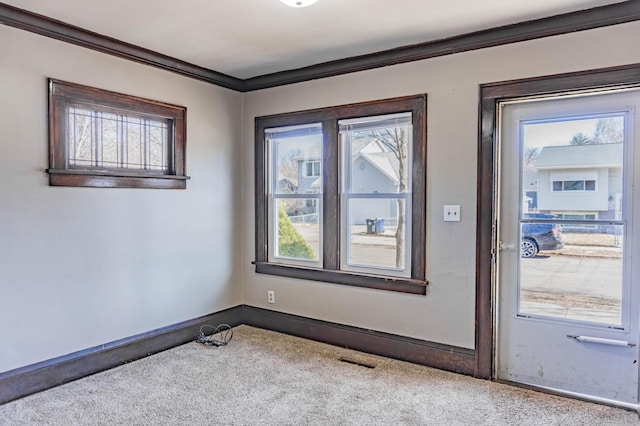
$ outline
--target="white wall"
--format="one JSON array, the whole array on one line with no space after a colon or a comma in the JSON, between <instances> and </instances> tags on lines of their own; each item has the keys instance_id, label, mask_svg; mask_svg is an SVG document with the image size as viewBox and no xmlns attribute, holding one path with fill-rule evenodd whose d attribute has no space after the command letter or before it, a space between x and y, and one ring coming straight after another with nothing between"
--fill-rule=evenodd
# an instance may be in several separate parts
<instances>
[{"instance_id":1,"label":"white wall","mask_svg":"<svg viewBox=\"0 0 640 426\"><path fill-rule=\"evenodd\" d=\"M469 348L474 348L476 193L479 84L640 62L640 51L637 47L640 22L621 25L464 53L249 93L244 96L243 149L242 157L244 186L243 208L245 233L243 243L244 303L294 314ZM253 119L257 116L394 97L418 93L428 93L427 236L426 242L428 291L426 296L418 296L256 274L250 262L254 260L253 137ZM461 204L461 222L442 222L443 204ZM266 303L266 290L275 290L277 303L271 306Z\"/></svg>"},{"instance_id":2,"label":"white wall","mask_svg":"<svg viewBox=\"0 0 640 426\"><path fill-rule=\"evenodd\" d=\"M474 346L476 173L478 85L482 83L640 62L640 51L636 46L639 22L471 52L260 91L245 95L5 26L0 26L0 233L0 372L144 332L243 303L310 317L470 348ZM430 282L426 297L254 274L254 256L253 120L256 116L415 94L428 93L427 278ZM192 178L186 191L49 187L47 183L47 76L186 106L188 110L187 171ZM462 204L462 222L442 222L443 204ZM276 290L276 305L266 304L266 290Z\"/></svg>"},{"instance_id":3,"label":"white wall","mask_svg":"<svg viewBox=\"0 0 640 426\"><path fill-rule=\"evenodd\" d=\"M1 372L225 309L242 303L242 286L237 254L241 250L238 235L243 225L238 218L241 199L239 143L241 128L242 94L5 26L0 26L0 367ZM70 188L48 186L47 94L47 76L180 105L187 106L187 173L192 177L185 190Z\"/></svg>"}]
</instances>

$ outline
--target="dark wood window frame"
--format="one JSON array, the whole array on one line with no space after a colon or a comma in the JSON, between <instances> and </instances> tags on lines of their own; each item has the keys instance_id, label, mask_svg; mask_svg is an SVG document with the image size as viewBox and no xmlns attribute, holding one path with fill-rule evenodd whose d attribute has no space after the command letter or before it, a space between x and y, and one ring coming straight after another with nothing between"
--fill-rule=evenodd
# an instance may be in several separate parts
<instances>
[{"instance_id":1,"label":"dark wood window frame","mask_svg":"<svg viewBox=\"0 0 640 426\"><path fill-rule=\"evenodd\" d=\"M256 248L256 272L281 276L415 294L426 295L426 258L425 247L426 225L426 94L411 96L260 117L255 118ZM410 231L411 257L411 277L407 278L373 275L340 270L340 239L339 165L338 120L396 113L411 112L413 129L412 178L412 227ZM323 130L323 218L323 268L307 268L270 263L268 253L268 193L267 189L268 157L265 129L321 122Z\"/></svg>"},{"instance_id":2,"label":"dark wood window frame","mask_svg":"<svg viewBox=\"0 0 640 426\"><path fill-rule=\"evenodd\" d=\"M53 79L49 79L49 167L47 171L51 186L108 187L172 189L185 189L187 179L185 167L186 153L186 108L165 103ZM71 107L80 107L102 112L115 113L141 118L147 118L168 123L168 152L167 169L162 172L141 169L92 167L69 167L67 119Z\"/></svg>"},{"instance_id":3,"label":"dark wood window frame","mask_svg":"<svg viewBox=\"0 0 640 426\"><path fill-rule=\"evenodd\" d=\"M495 344L494 339L495 286L494 277L497 221L495 206L496 195L495 178L497 171L496 157L497 131L497 107L501 101L516 98L556 96L561 94L640 87L640 63L623 66L494 83L482 84L480 88L478 156L478 191L476 253L476 291L475 376L487 379L493 378L493 368Z\"/></svg>"}]
</instances>

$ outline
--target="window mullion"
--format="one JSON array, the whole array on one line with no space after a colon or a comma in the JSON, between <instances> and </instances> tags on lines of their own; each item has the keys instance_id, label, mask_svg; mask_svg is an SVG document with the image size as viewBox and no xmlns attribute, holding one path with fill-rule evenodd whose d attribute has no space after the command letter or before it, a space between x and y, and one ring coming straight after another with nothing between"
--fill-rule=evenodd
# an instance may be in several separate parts
<instances>
[{"instance_id":1,"label":"window mullion","mask_svg":"<svg viewBox=\"0 0 640 426\"><path fill-rule=\"evenodd\" d=\"M142 145L143 151L142 164L142 168L146 170L146 169L150 169L150 135L149 120L145 119L141 120L143 128L142 127L143 133L143 138Z\"/></svg>"},{"instance_id":2,"label":"window mullion","mask_svg":"<svg viewBox=\"0 0 640 426\"><path fill-rule=\"evenodd\" d=\"M124 163L124 117L121 115L117 115L117 135L118 159L117 163L118 167L123 167Z\"/></svg>"},{"instance_id":3,"label":"window mullion","mask_svg":"<svg viewBox=\"0 0 640 426\"><path fill-rule=\"evenodd\" d=\"M412 120L413 125L412 132L412 146L411 161L412 165L411 184L411 227L409 233L409 237L411 240L411 278L416 279L425 279L426 273L426 251L425 247L426 235L426 220L424 216L426 213L426 147L427 141L426 136L426 96L423 100L416 102L413 113Z\"/></svg>"},{"instance_id":4,"label":"window mullion","mask_svg":"<svg viewBox=\"0 0 640 426\"><path fill-rule=\"evenodd\" d=\"M72 149L70 153L68 153L66 157L71 165L76 165L78 136L77 127L77 116L74 108L71 108L69 113L72 115L73 123L72 132L69 134L72 135L73 141L73 145Z\"/></svg>"},{"instance_id":5,"label":"window mullion","mask_svg":"<svg viewBox=\"0 0 640 426\"><path fill-rule=\"evenodd\" d=\"M321 174L323 179L323 223L322 227L323 237L323 255L324 269L333 270L339 270L340 246L340 230L339 169L340 169L339 162L339 150L337 120L330 119L322 122L323 134L323 165Z\"/></svg>"},{"instance_id":6,"label":"window mullion","mask_svg":"<svg viewBox=\"0 0 640 426\"><path fill-rule=\"evenodd\" d=\"M98 119L99 133L99 137L96 142L97 142L97 146L96 151L97 152L96 159L96 164L100 167L104 167L104 114L98 111L97 115Z\"/></svg>"},{"instance_id":7,"label":"window mullion","mask_svg":"<svg viewBox=\"0 0 640 426\"><path fill-rule=\"evenodd\" d=\"M97 168L98 164L97 161L98 155L97 151L98 137L98 113L99 112L95 111L91 113L92 134L91 145L92 158L91 156L91 165Z\"/></svg>"}]
</instances>

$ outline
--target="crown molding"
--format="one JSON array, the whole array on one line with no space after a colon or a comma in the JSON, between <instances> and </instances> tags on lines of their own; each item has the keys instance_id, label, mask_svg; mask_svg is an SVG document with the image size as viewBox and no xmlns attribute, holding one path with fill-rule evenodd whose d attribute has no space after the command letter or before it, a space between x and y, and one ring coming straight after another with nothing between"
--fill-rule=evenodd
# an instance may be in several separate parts
<instances>
[{"instance_id":1,"label":"crown molding","mask_svg":"<svg viewBox=\"0 0 640 426\"><path fill-rule=\"evenodd\" d=\"M90 31L41 15L5 4L0 2L0 23L55 39L147 65L170 71L191 78L204 81L208 83L238 91L244 91L244 81L240 79L183 61L169 56Z\"/></svg>"},{"instance_id":2,"label":"crown molding","mask_svg":"<svg viewBox=\"0 0 640 426\"><path fill-rule=\"evenodd\" d=\"M140 63L152 66L240 92L247 92L302 82L442 56L491 47L619 24L640 20L640 0L629 0L623 2L469 33L447 38L322 63L300 68L255 77L244 80L190 63L109 37L105 36L38 14L0 3L0 23Z\"/></svg>"},{"instance_id":3,"label":"crown molding","mask_svg":"<svg viewBox=\"0 0 640 426\"><path fill-rule=\"evenodd\" d=\"M474 50L569 33L640 20L640 0L631 0L625 2L578 11L489 29L438 40L406 46L348 58L327 62L306 67L259 76L245 80L246 90L251 91L301 82L405 63Z\"/></svg>"}]
</instances>

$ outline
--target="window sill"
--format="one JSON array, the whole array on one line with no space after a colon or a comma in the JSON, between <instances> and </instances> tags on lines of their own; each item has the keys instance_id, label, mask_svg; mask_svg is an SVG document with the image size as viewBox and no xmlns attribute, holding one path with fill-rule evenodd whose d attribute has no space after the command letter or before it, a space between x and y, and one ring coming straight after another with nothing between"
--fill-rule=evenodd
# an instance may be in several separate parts
<instances>
[{"instance_id":1,"label":"window sill","mask_svg":"<svg viewBox=\"0 0 640 426\"><path fill-rule=\"evenodd\" d=\"M266 274L317 281L383 290L422 295L426 295L426 291L427 281L396 277L388 277L358 274L350 272L329 270L312 269L299 267L288 266L265 262L253 262L256 266L256 272Z\"/></svg>"},{"instance_id":2,"label":"window sill","mask_svg":"<svg viewBox=\"0 0 640 426\"><path fill-rule=\"evenodd\" d=\"M57 186L99 187L112 188L139 188L162 189L186 189L186 182L190 177L184 176L153 174L143 175L135 172L119 171L99 171L79 170L57 169L47 169L46 171L50 177L50 186Z\"/></svg>"}]
</instances>

